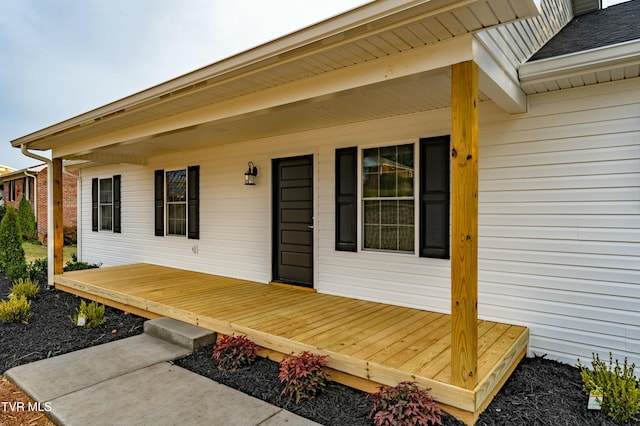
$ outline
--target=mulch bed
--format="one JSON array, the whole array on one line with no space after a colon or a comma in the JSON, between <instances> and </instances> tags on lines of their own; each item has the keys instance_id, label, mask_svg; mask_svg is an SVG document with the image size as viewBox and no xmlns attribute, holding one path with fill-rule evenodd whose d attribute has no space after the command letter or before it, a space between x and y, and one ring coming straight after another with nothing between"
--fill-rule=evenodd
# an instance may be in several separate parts
<instances>
[{"instance_id":1,"label":"mulch bed","mask_svg":"<svg viewBox=\"0 0 640 426\"><path fill-rule=\"evenodd\" d=\"M579 370L575 367L540 357L524 359L484 413L480 417L476 425L535 425L607 426L616 425L600 412L587 410L587 396L583 393ZM28 324L0 324L0 375L10 368L30 362L135 335L142 332L144 319L107 307L106 312L107 323L93 330L86 330L72 324L71 320L81 299L69 294L42 286L43 290L32 303L33 316ZM372 425L368 415L372 404L365 399L365 393L331 382L316 399L298 404L281 395L282 385L277 378L279 365L267 359L261 359L247 368L231 373L218 370L211 362L212 347L207 345L175 364L325 425L345 426ZM0 271L0 300L7 297L11 284L10 280ZM445 414L442 424L450 426L464 424ZM624 426L640 425L640 422L630 422Z\"/></svg>"}]
</instances>

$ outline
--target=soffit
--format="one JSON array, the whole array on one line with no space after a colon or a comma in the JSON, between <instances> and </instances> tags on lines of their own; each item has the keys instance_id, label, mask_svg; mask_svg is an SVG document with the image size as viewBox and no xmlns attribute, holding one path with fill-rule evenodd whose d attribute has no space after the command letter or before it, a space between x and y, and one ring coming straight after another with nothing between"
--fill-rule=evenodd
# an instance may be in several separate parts
<instances>
[{"instance_id":1,"label":"soffit","mask_svg":"<svg viewBox=\"0 0 640 426\"><path fill-rule=\"evenodd\" d=\"M537 12L532 0L484 0L472 1L431 0L427 1L397 1L375 2L322 23L153 88L13 141L14 147L26 143L30 149L44 150L76 144L130 127L139 126L156 120L224 102L384 58L388 58L420 47L432 45L492 26L530 16ZM449 70L436 70L427 84L424 79L418 84L416 79L391 80L372 87L371 93L361 93L360 89L342 91L335 96L286 105L207 124L189 130L194 138L189 147L199 147L198 138L218 134L219 144L342 124L450 106L449 84L441 79ZM130 156L135 150L132 144L142 142L132 140L110 148L115 151L126 145ZM164 145L171 145L172 136L160 133L156 139L165 139ZM374 10L384 4L396 5L387 12ZM150 149L141 147L140 155L150 156ZM288 120L279 118L296 117Z\"/></svg>"},{"instance_id":2,"label":"soffit","mask_svg":"<svg viewBox=\"0 0 640 426\"><path fill-rule=\"evenodd\" d=\"M522 65L519 72L522 89L528 94L542 93L565 89L640 77L640 39L614 45L526 63Z\"/></svg>"}]
</instances>

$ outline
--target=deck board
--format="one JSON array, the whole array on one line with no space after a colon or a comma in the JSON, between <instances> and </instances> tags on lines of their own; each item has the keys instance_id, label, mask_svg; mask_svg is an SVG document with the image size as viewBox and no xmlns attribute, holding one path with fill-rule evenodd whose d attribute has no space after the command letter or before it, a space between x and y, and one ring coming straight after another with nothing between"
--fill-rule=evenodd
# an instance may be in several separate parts
<instances>
[{"instance_id":1,"label":"deck board","mask_svg":"<svg viewBox=\"0 0 640 426\"><path fill-rule=\"evenodd\" d=\"M56 285L65 290L149 316L168 316L225 334L244 334L261 346L275 353L286 354L309 350L329 355L329 365L339 378L357 377L349 383L394 384L406 380L415 381L430 388L433 398L467 423L471 423L497 392L524 354L528 343L528 330L524 327L487 321L478 321L478 386L472 391L451 385L451 315L299 290L147 264L135 264L115 267L70 272L55 276Z\"/></svg>"}]
</instances>

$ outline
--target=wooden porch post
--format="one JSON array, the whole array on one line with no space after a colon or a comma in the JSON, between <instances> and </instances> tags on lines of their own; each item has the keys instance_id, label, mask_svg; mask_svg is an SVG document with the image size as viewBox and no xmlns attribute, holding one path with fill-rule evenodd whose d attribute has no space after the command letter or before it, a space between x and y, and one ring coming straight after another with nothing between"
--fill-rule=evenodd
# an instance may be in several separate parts
<instances>
[{"instance_id":1,"label":"wooden porch post","mask_svg":"<svg viewBox=\"0 0 640 426\"><path fill-rule=\"evenodd\" d=\"M63 200L62 177L62 159L55 157L52 161L53 178L51 183L53 194L53 206L48 207L53 209L53 230L49 230L49 238L53 238L54 250L53 256L54 274L63 274L63 246L64 242L63 231Z\"/></svg>"},{"instance_id":2,"label":"wooden porch post","mask_svg":"<svg viewBox=\"0 0 640 426\"><path fill-rule=\"evenodd\" d=\"M478 67L472 60L452 65L452 161L451 165L452 191L452 242L451 275L452 328L451 345L451 383L456 386L472 390L477 384L477 347L478 335L477 322L478 318L477 303L478 286L477 281L478 191Z\"/></svg>"}]
</instances>

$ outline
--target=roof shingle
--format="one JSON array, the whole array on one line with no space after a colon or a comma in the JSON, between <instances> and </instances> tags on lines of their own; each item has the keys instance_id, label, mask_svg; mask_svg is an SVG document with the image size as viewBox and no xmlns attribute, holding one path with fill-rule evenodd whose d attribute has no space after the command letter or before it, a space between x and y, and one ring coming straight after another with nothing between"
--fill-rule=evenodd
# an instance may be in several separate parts
<instances>
[{"instance_id":1,"label":"roof shingle","mask_svg":"<svg viewBox=\"0 0 640 426\"><path fill-rule=\"evenodd\" d=\"M617 44L624 42L640 39L640 0L632 0L627 2L619 4L574 18L557 34L530 58L529 62L593 49Z\"/></svg>"}]
</instances>

